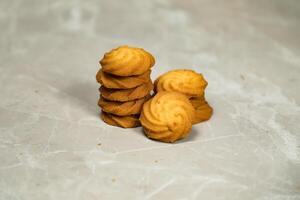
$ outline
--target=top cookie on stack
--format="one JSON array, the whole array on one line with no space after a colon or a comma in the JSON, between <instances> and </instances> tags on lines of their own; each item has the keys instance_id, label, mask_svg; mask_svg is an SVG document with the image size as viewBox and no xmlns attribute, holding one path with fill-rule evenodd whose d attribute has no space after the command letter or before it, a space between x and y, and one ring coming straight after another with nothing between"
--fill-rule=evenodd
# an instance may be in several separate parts
<instances>
[{"instance_id":1,"label":"top cookie on stack","mask_svg":"<svg viewBox=\"0 0 300 200\"><path fill-rule=\"evenodd\" d=\"M98 104L102 109L102 119L108 124L126 128L139 126L140 124L138 118L142 108L143 103L150 98L150 93L153 88L152 82L150 78L151 68L155 62L154 57L146 51L140 48L125 46L121 46L106 53L99 63L100 63L102 67L98 72L96 76L97 81L102 85L99 90L101 94Z\"/></svg>"},{"instance_id":2,"label":"top cookie on stack","mask_svg":"<svg viewBox=\"0 0 300 200\"><path fill-rule=\"evenodd\" d=\"M155 63L154 57L143 49L142 48L138 48L126 46L121 46L117 48L116 48L105 54L100 63L102 67L103 72L119 76L129 76L140 75L144 73L150 69Z\"/></svg>"}]
</instances>

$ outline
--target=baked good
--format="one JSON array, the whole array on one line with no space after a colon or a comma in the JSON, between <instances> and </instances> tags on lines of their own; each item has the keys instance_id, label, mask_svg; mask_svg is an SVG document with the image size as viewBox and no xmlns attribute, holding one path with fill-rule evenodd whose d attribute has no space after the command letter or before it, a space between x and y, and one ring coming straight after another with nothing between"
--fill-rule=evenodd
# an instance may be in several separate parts
<instances>
[{"instance_id":1,"label":"baked good","mask_svg":"<svg viewBox=\"0 0 300 200\"><path fill-rule=\"evenodd\" d=\"M121 127L124 128L131 128L140 126L139 118L138 115L120 116L115 115L107 113L103 111L101 113L101 117L103 121L110 125L115 126Z\"/></svg>"},{"instance_id":2,"label":"baked good","mask_svg":"<svg viewBox=\"0 0 300 200\"><path fill-rule=\"evenodd\" d=\"M213 113L213 109L207 102L206 100L205 103L201 105L195 109L195 117L193 121L193 124L196 124L201 122L206 121L210 119Z\"/></svg>"},{"instance_id":3,"label":"baked good","mask_svg":"<svg viewBox=\"0 0 300 200\"><path fill-rule=\"evenodd\" d=\"M143 84L135 88L127 89L112 89L106 88L103 86L99 87L101 88L99 89L102 96L103 97L108 100L113 101L121 101L119 102L131 101L133 100L142 98L149 94L153 88L153 85L151 81L148 82Z\"/></svg>"},{"instance_id":4,"label":"baked good","mask_svg":"<svg viewBox=\"0 0 300 200\"><path fill-rule=\"evenodd\" d=\"M111 113L120 116L124 116L128 115L139 114L141 111L143 105L151 96L150 94L140 99L124 102L111 101L107 100L101 96L98 102L98 104L102 109L104 111L108 113Z\"/></svg>"},{"instance_id":5,"label":"baked good","mask_svg":"<svg viewBox=\"0 0 300 200\"><path fill-rule=\"evenodd\" d=\"M140 121L144 129L145 134L151 139L158 140L164 142L173 142L187 136L191 128L195 113L195 109L194 108L186 96L180 93L174 92L161 91L157 93L154 97L147 101L143 106L142 112L140 117Z\"/></svg>"},{"instance_id":6,"label":"baked good","mask_svg":"<svg viewBox=\"0 0 300 200\"><path fill-rule=\"evenodd\" d=\"M213 113L213 109L208 103L205 99L203 95L202 97L200 97L190 98L190 101L193 106L195 109L195 118L193 120L193 124L196 124L210 119Z\"/></svg>"},{"instance_id":7,"label":"baked good","mask_svg":"<svg viewBox=\"0 0 300 200\"><path fill-rule=\"evenodd\" d=\"M193 97L189 98L190 101L194 108L196 108L203 104L203 102L207 101L205 99L205 95L204 94L201 96L197 97Z\"/></svg>"},{"instance_id":8,"label":"baked good","mask_svg":"<svg viewBox=\"0 0 300 200\"><path fill-rule=\"evenodd\" d=\"M192 70L180 69L178 70L173 70L166 73L157 78L154 83L154 92L165 91L174 91L179 92L187 96L195 109L195 117L193 120L193 125L207 120L212 116L213 112L212 108L205 99L204 91L208 83L207 82L202 75L197 73Z\"/></svg>"},{"instance_id":9,"label":"baked good","mask_svg":"<svg viewBox=\"0 0 300 200\"><path fill-rule=\"evenodd\" d=\"M157 78L154 83L154 90L155 92L164 91L173 91L182 93L189 97L194 97L203 95L203 93L207 85L207 82L202 75L203 74L199 74L192 70L182 69L178 69L180 70L173 70L166 73Z\"/></svg>"},{"instance_id":10,"label":"baked good","mask_svg":"<svg viewBox=\"0 0 300 200\"><path fill-rule=\"evenodd\" d=\"M97 73L96 78L99 83L107 88L118 89L127 89L134 88L140 85L149 81L150 81L150 76L151 70L149 70L144 73L140 75L124 77L120 76L117 76L103 72L101 68Z\"/></svg>"},{"instance_id":11,"label":"baked good","mask_svg":"<svg viewBox=\"0 0 300 200\"><path fill-rule=\"evenodd\" d=\"M151 96L150 94L154 87L150 78L151 68L155 63L154 57L148 52L140 48L125 46L121 46L106 53L104 56L99 62L102 67L98 72L96 76L97 81L102 85L99 89L101 95L98 104L102 109L101 118L108 124L125 128L130 128L140 126L139 117L144 102L148 100Z\"/></svg>"},{"instance_id":12,"label":"baked good","mask_svg":"<svg viewBox=\"0 0 300 200\"><path fill-rule=\"evenodd\" d=\"M120 76L126 76L139 75L144 73L150 69L155 63L154 57L148 52L141 48L138 48L126 46L121 46L115 49L114 49L109 52L105 53L104 57L100 60L100 63L102 67L103 72L104 72Z\"/></svg>"}]
</instances>

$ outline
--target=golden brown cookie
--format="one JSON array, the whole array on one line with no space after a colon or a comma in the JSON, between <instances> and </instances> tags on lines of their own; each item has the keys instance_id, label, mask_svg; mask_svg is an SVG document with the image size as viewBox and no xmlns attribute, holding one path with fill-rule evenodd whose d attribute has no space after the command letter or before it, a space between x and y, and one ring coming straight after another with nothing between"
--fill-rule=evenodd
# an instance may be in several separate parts
<instances>
[{"instance_id":1,"label":"golden brown cookie","mask_svg":"<svg viewBox=\"0 0 300 200\"><path fill-rule=\"evenodd\" d=\"M140 126L140 124L139 120L138 115L120 116L115 115L107 113L102 111L101 116L102 120L108 124L114 126L116 126L124 128L131 128Z\"/></svg>"},{"instance_id":2,"label":"golden brown cookie","mask_svg":"<svg viewBox=\"0 0 300 200\"><path fill-rule=\"evenodd\" d=\"M111 113L120 116L132 115L140 113L143 105L151 96L150 94L140 99L124 102L111 101L107 100L101 96L98 102L98 104L102 109L104 111L108 113Z\"/></svg>"},{"instance_id":3,"label":"golden brown cookie","mask_svg":"<svg viewBox=\"0 0 300 200\"><path fill-rule=\"evenodd\" d=\"M178 69L180 70L173 70L166 73L157 78L154 83L154 89L156 92L163 91L172 91L179 92L186 95L186 96L191 97L201 96L203 93L207 85L207 82L202 75L203 74L199 74L192 70L182 69Z\"/></svg>"},{"instance_id":4,"label":"golden brown cookie","mask_svg":"<svg viewBox=\"0 0 300 200\"><path fill-rule=\"evenodd\" d=\"M99 83L107 88L118 89L127 89L134 88L140 85L149 81L150 81L150 76L151 70L149 70L144 73L140 75L124 77L120 76L117 76L103 72L101 68L97 73L96 78Z\"/></svg>"},{"instance_id":5,"label":"golden brown cookie","mask_svg":"<svg viewBox=\"0 0 300 200\"><path fill-rule=\"evenodd\" d=\"M145 134L151 139L158 140L164 142L173 142L187 136L191 128L195 113L195 109L185 95L175 92L169 92L163 91L157 93L154 97L149 100L144 104L140 118L140 121L144 129Z\"/></svg>"},{"instance_id":6,"label":"golden brown cookie","mask_svg":"<svg viewBox=\"0 0 300 200\"><path fill-rule=\"evenodd\" d=\"M213 109L206 101L206 103L196 108L195 117L193 121L193 124L196 124L201 122L206 121L210 119L213 113Z\"/></svg>"},{"instance_id":7,"label":"golden brown cookie","mask_svg":"<svg viewBox=\"0 0 300 200\"><path fill-rule=\"evenodd\" d=\"M213 113L213 109L208 103L205 99L203 95L202 97L200 97L190 98L190 101L193 106L194 107L196 112L195 113L195 117L193 121L193 124L196 124L201 122L206 121L210 119Z\"/></svg>"},{"instance_id":8,"label":"golden brown cookie","mask_svg":"<svg viewBox=\"0 0 300 200\"><path fill-rule=\"evenodd\" d=\"M102 96L106 99L112 101L118 101L122 102L127 101L131 101L133 100L142 98L146 96L150 93L153 88L153 85L151 81L148 82L143 84L135 88L129 89L109 89L102 86L99 89Z\"/></svg>"},{"instance_id":9,"label":"golden brown cookie","mask_svg":"<svg viewBox=\"0 0 300 200\"><path fill-rule=\"evenodd\" d=\"M194 108L196 108L200 106L205 102L205 98L204 93L202 96L189 98L190 101Z\"/></svg>"},{"instance_id":10,"label":"golden brown cookie","mask_svg":"<svg viewBox=\"0 0 300 200\"><path fill-rule=\"evenodd\" d=\"M154 65L155 61L153 56L148 52L141 48L138 48L126 46L121 46L117 48L112 50L111 51L106 53L100 62L103 72L116 75L119 76L126 76L139 75L144 73L147 71Z\"/></svg>"}]
</instances>

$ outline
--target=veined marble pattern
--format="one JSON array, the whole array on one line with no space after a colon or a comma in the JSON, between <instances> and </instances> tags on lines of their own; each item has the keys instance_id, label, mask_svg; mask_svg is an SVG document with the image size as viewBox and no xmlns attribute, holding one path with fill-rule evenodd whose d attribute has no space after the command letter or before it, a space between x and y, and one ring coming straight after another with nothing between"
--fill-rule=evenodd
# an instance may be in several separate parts
<instances>
[{"instance_id":1,"label":"veined marble pattern","mask_svg":"<svg viewBox=\"0 0 300 200\"><path fill-rule=\"evenodd\" d=\"M194 199L263 200L300 199L300 32L300 4L298 0L233 1L207 0L159 0L149 1L139 0L117 1L0 0L0 184L0 200L61 200L138 199L175 199L181 200ZM153 53L157 61L152 73L152 80L162 73L175 68L189 68L203 73L208 81L207 97L215 111L211 120L194 126L190 137L175 144L167 144L148 140L142 133L142 128L124 129L108 126L100 120L97 102L99 95L95 75L99 67L98 62L104 52L123 44L142 47Z\"/></svg>"}]
</instances>

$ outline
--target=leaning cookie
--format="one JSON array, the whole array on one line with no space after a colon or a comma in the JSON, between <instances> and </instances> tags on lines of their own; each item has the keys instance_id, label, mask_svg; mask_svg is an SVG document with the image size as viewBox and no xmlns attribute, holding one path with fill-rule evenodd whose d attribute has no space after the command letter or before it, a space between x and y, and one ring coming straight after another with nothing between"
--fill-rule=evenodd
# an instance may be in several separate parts
<instances>
[{"instance_id":1,"label":"leaning cookie","mask_svg":"<svg viewBox=\"0 0 300 200\"><path fill-rule=\"evenodd\" d=\"M189 97L194 97L203 95L203 93L207 85L207 82L202 75L203 74L199 74L192 70L182 69L178 69L180 70L173 70L166 73L157 78L154 83L154 90L155 92L164 91L173 91L178 92L184 94Z\"/></svg>"},{"instance_id":2,"label":"leaning cookie","mask_svg":"<svg viewBox=\"0 0 300 200\"><path fill-rule=\"evenodd\" d=\"M99 83L107 88L118 89L127 89L134 88L140 85L149 81L150 81L150 76L151 70L149 70L144 73L140 75L132 76L125 77L112 75L104 72L103 72L101 68L97 73L96 78Z\"/></svg>"},{"instance_id":3,"label":"leaning cookie","mask_svg":"<svg viewBox=\"0 0 300 200\"><path fill-rule=\"evenodd\" d=\"M114 114L120 116L132 115L140 113L143 105L151 96L152 95L148 95L140 99L124 102L111 101L107 100L101 96L98 102L98 104L102 109L104 111L108 113Z\"/></svg>"},{"instance_id":4,"label":"leaning cookie","mask_svg":"<svg viewBox=\"0 0 300 200\"><path fill-rule=\"evenodd\" d=\"M206 121L210 119L213 113L213 109L204 98L205 97L198 97L194 98L190 98L190 101L193 106L195 109L195 118L193 120L193 124L196 124L201 122Z\"/></svg>"},{"instance_id":5,"label":"leaning cookie","mask_svg":"<svg viewBox=\"0 0 300 200\"><path fill-rule=\"evenodd\" d=\"M112 74L119 76L127 76L140 75L144 73L150 69L155 63L154 57L148 52L141 48L138 48L126 46L121 46L115 49L114 49L109 52L105 53L105 54L101 61L99 61L102 67L102 70L107 73Z\"/></svg>"},{"instance_id":6,"label":"leaning cookie","mask_svg":"<svg viewBox=\"0 0 300 200\"><path fill-rule=\"evenodd\" d=\"M195 113L195 110L185 95L175 92L171 92L161 91L163 92L158 92L155 96L144 104L140 118L140 121L144 129L146 136L152 139L157 140L164 142L173 142L187 136L191 128Z\"/></svg>"},{"instance_id":7,"label":"leaning cookie","mask_svg":"<svg viewBox=\"0 0 300 200\"><path fill-rule=\"evenodd\" d=\"M203 95L202 95L198 97L193 97L189 98L190 101L194 108L195 106L195 108L203 104L204 101L205 103L205 96L203 92Z\"/></svg>"},{"instance_id":8,"label":"leaning cookie","mask_svg":"<svg viewBox=\"0 0 300 200\"><path fill-rule=\"evenodd\" d=\"M119 116L107 113L103 111L102 110L101 116L102 120L108 124L114 126L116 126L124 128L131 128L140 126L140 124L139 119L137 115L123 116Z\"/></svg>"},{"instance_id":9,"label":"leaning cookie","mask_svg":"<svg viewBox=\"0 0 300 200\"><path fill-rule=\"evenodd\" d=\"M153 89L153 85L151 81L148 82L143 84L135 88L129 89L112 89L106 88L102 86L99 89L102 96L106 99L112 101L121 101L119 102L131 101L133 100L142 98L148 95Z\"/></svg>"}]
</instances>

